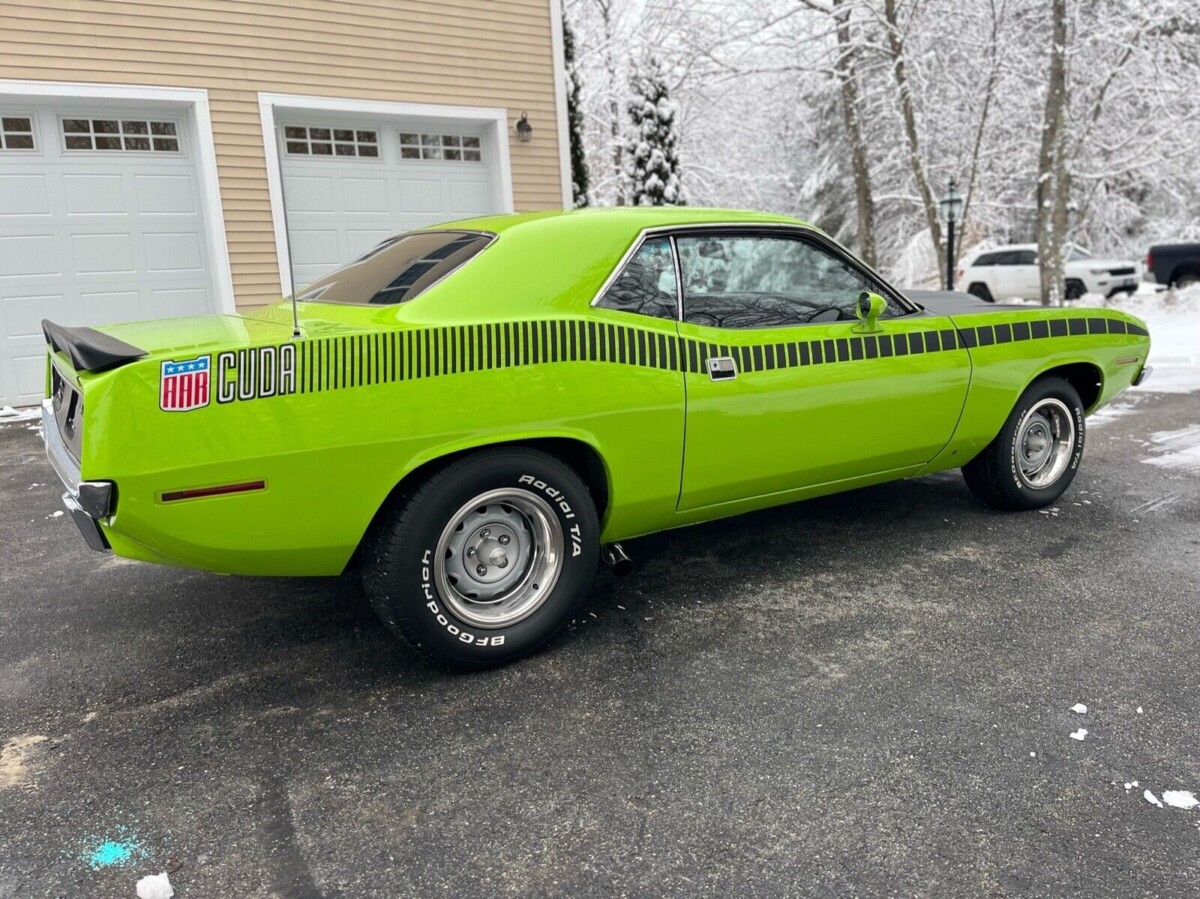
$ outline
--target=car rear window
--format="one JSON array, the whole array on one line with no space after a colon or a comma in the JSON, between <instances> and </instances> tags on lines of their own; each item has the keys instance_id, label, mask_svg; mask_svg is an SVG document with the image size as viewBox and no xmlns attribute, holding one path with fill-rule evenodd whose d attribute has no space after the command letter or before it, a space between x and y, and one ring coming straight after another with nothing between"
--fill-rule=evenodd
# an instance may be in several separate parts
<instances>
[{"instance_id":1,"label":"car rear window","mask_svg":"<svg viewBox=\"0 0 1200 899\"><path fill-rule=\"evenodd\" d=\"M297 300L329 303L390 305L410 300L452 273L493 241L492 235L475 232L437 230L407 233L384 241L354 261L305 287L297 295Z\"/></svg>"}]
</instances>

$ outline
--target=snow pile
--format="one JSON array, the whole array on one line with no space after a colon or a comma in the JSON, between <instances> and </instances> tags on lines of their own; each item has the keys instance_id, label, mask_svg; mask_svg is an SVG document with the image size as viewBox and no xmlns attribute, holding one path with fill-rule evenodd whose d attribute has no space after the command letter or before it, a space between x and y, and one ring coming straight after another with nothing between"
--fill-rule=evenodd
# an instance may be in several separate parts
<instances>
[{"instance_id":1,"label":"snow pile","mask_svg":"<svg viewBox=\"0 0 1200 899\"><path fill-rule=\"evenodd\" d=\"M40 407L36 406L16 409L10 406L4 406L0 411L0 425L11 423L32 421L40 419L41 415Z\"/></svg>"},{"instance_id":2,"label":"snow pile","mask_svg":"<svg viewBox=\"0 0 1200 899\"><path fill-rule=\"evenodd\" d=\"M1176 291L1145 291L1145 286L1134 295L1120 295L1106 302L1096 297L1086 297L1083 305L1100 305L1129 312L1146 322L1151 336L1149 363L1155 370L1140 390L1161 393L1188 393L1200 390L1200 285Z\"/></svg>"},{"instance_id":3,"label":"snow pile","mask_svg":"<svg viewBox=\"0 0 1200 899\"><path fill-rule=\"evenodd\" d=\"M140 879L136 886L136 894L139 899L171 899L175 894L166 872L155 875L149 875Z\"/></svg>"},{"instance_id":4,"label":"snow pile","mask_svg":"<svg viewBox=\"0 0 1200 899\"><path fill-rule=\"evenodd\" d=\"M1177 808L1188 810L1196 807L1200 802L1191 791L1174 790L1176 791L1164 791L1162 795L1162 800L1168 805Z\"/></svg>"}]
</instances>

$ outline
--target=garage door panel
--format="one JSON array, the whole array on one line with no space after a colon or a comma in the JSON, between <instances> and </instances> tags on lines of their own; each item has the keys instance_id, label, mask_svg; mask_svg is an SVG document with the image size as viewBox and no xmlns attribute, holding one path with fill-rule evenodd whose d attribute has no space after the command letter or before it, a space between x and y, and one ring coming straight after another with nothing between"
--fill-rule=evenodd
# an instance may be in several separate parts
<instances>
[{"instance_id":1,"label":"garage door panel","mask_svg":"<svg viewBox=\"0 0 1200 899\"><path fill-rule=\"evenodd\" d=\"M93 326L122 321L131 321L144 318L140 303L140 289L126 290L94 291L80 291L77 300L68 303L68 313L74 325Z\"/></svg>"},{"instance_id":2,"label":"garage door panel","mask_svg":"<svg viewBox=\"0 0 1200 899\"><path fill-rule=\"evenodd\" d=\"M202 242L197 232L162 233L146 233L143 237L143 242L147 271L156 273L177 272L192 274L204 270L205 264Z\"/></svg>"},{"instance_id":3,"label":"garage door panel","mask_svg":"<svg viewBox=\"0 0 1200 899\"><path fill-rule=\"evenodd\" d=\"M297 265L313 265L336 264L340 257L338 242L338 231L334 229L306 229L300 230L294 228L291 238L292 254Z\"/></svg>"},{"instance_id":4,"label":"garage door panel","mask_svg":"<svg viewBox=\"0 0 1200 899\"><path fill-rule=\"evenodd\" d=\"M293 278L299 287L325 275L338 266L348 263L393 234L465 216L499 212L499 160L480 124L425 121L405 116L379 117L330 114L330 120L321 122L321 113L290 110L281 117L277 133L282 151L281 168ZM360 133L372 134L370 155L347 146L345 154L317 154L316 145L332 134L334 139Z\"/></svg>"},{"instance_id":5,"label":"garage door panel","mask_svg":"<svg viewBox=\"0 0 1200 899\"><path fill-rule=\"evenodd\" d=\"M18 216L48 216L51 210L49 193L45 174L0 174L0 221L7 217Z\"/></svg>"},{"instance_id":6,"label":"garage door panel","mask_svg":"<svg viewBox=\"0 0 1200 899\"><path fill-rule=\"evenodd\" d=\"M178 316L198 316L212 312L210 295L207 285L201 284L193 287L151 288L148 292L147 306L140 317L145 318L159 317L161 308L171 308Z\"/></svg>"},{"instance_id":7,"label":"garage door panel","mask_svg":"<svg viewBox=\"0 0 1200 899\"><path fill-rule=\"evenodd\" d=\"M45 100L35 112L38 154L0 154L0 404L37 403L44 389L44 348L40 325L44 317L69 326L91 326L135 320L212 313L216 304L197 164L195 127L187 118L153 105L130 103L101 109L86 100ZM124 121L172 120L179 123L179 152L65 150L61 125L65 118L86 117L90 108L94 117Z\"/></svg>"},{"instance_id":8,"label":"garage door panel","mask_svg":"<svg viewBox=\"0 0 1200 899\"><path fill-rule=\"evenodd\" d=\"M398 193L397 212L403 215L426 213L436 214L444 208L443 185L439 180L420 180L409 178L402 178L397 181Z\"/></svg>"},{"instance_id":9,"label":"garage door panel","mask_svg":"<svg viewBox=\"0 0 1200 899\"><path fill-rule=\"evenodd\" d=\"M358 257L395 233L396 227L375 229L348 229L346 233L348 258L353 259Z\"/></svg>"},{"instance_id":10,"label":"garage door panel","mask_svg":"<svg viewBox=\"0 0 1200 899\"><path fill-rule=\"evenodd\" d=\"M195 215L198 208L195 178L190 175L135 174L134 181L138 212L147 215Z\"/></svg>"},{"instance_id":11,"label":"garage door panel","mask_svg":"<svg viewBox=\"0 0 1200 899\"><path fill-rule=\"evenodd\" d=\"M45 318L61 317L65 309L65 300L62 294L48 294L46 295L5 297L0 303L3 321L4 336L9 339L42 338L41 321Z\"/></svg>"},{"instance_id":12,"label":"garage door panel","mask_svg":"<svg viewBox=\"0 0 1200 899\"><path fill-rule=\"evenodd\" d=\"M19 402L22 397L31 397L35 400L45 392L46 364L46 352L39 340L38 348L25 351L13 357L12 367L15 385L15 402Z\"/></svg>"},{"instance_id":13,"label":"garage door panel","mask_svg":"<svg viewBox=\"0 0 1200 899\"><path fill-rule=\"evenodd\" d=\"M382 177L377 178L345 178L341 180L342 192L341 210L350 215L377 214L386 216L389 211L387 178Z\"/></svg>"},{"instance_id":14,"label":"garage door panel","mask_svg":"<svg viewBox=\"0 0 1200 899\"><path fill-rule=\"evenodd\" d=\"M136 273L133 236L128 233L108 233L104 234L71 234L72 253L75 273L82 275L111 274L132 275Z\"/></svg>"},{"instance_id":15,"label":"garage door panel","mask_svg":"<svg viewBox=\"0 0 1200 899\"><path fill-rule=\"evenodd\" d=\"M129 212L122 174L64 174L62 178L68 215L125 215Z\"/></svg>"},{"instance_id":16,"label":"garage door panel","mask_svg":"<svg viewBox=\"0 0 1200 899\"><path fill-rule=\"evenodd\" d=\"M25 234L23 235L0 235L0 286L7 279L12 278L56 275L59 270L59 255L57 251L55 236L51 234Z\"/></svg>"},{"instance_id":17,"label":"garage door panel","mask_svg":"<svg viewBox=\"0 0 1200 899\"><path fill-rule=\"evenodd\" d=\"M329 174L320 176L292 176L285 179L285 188L286 200L289 213L308 213L328 217L339 211L335 205L335 192L334 179Z\"/></svg>"},{"instance_id":18,"label":"garage door panel","mask_svg":"<svg viewBox=\"0 0 1200 899\"><path fill-rule=\"evenodd\" d=\"M488 205L490 188L486 182L474 180L453 180L448 182L448 206L453 213L460 214L483 214Z\"/></svg>"}]
</instances>

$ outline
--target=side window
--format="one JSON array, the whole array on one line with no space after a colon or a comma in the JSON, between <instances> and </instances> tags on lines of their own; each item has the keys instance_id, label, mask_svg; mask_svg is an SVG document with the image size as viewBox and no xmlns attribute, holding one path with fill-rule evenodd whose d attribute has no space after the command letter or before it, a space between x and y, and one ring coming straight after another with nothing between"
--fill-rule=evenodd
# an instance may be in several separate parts
<instances>
[{"instance_id":1,"label":"side window","mask_svg":"<svg viewBox=\"0 0 1200 899\"><path fill-rule=\"evenodd\" d=\"M996 265L996 262L998 254L992 253L985 253L977 258L971 265L971 267L988 267Z\"/></svg>"},{"instance_id":2,"label":"side window","mask_svg":"<svg viewBox=\"0 0 1200 899\"><path fill-rule=\"evenodd\" d=\"M677 319L677 289L674 262L669 239L663 237L646 240L596 304L602 307L672 320Z\"/></svg>"},{"instance_id":3,"label":"side window","mask_svg":"<svg viewBox=\"0 0 1200 899\"><path fill-rule=\"evenodd\" d=\"M995 254L995 264L1005 266L1016 265L1018 254L1016 251L1006 251Z\"/></svg>"},{"instance_id":4,"label":"side window","mask_svg":"<svg viewBox=\"0 0 1200 899\"><path fill-rule=\"evenodd\" d=\"M864 290L883 292L878 284L846 262L808 242L787 237L745 234L682 236L677 238L683 282L684 321L695 324L736 329L767 328L855 319L855 299ZM889 301L886 316L902 314L903 310Z\"/></svg>"},{"instance_id":5,"label":"side window","mask_svg":"<svg viewBox=\"0 0 1200 899\"><path fill-rule=\"evenodd\" d=\"M1016 259L1014 264L1018 265L1027 266L1036 264L1036 255L1034 250L1022 250L1015 253Z\"/></svg>"}]
</instances>

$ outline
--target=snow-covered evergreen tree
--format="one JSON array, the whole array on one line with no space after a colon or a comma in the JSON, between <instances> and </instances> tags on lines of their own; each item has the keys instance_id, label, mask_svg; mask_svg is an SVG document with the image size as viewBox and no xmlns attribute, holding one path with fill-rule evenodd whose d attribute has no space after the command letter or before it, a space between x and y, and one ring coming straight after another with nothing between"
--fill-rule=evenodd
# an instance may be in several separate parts
<instances>
[{"instance_id":1,"label":"snow-covered evergreen tree","mask_svg":"<svg viewBox=\"0 0 1200 899\"><path fill-rule=\"evenodd\" d=\"M570 149L571 171L574 208L589 206L590 179L583 140L583 111L580 97L581 89L581 75L575 63L575 40L572 28L564 17L563 24L563 36L565 65L567 73L567 90L568 126Z\"/></svg>"},{"instance_id":2,"label":"snow-covered evergreen tree","mask_svg":"<svg viewBox=\"0 0 1200 899\"><path fill-rule=\"evenodd\" d=\"M658 57L649 54L639 65L634 66L630 79L630 96L627 102L627 112L629 121L625 156L627 173L630 183L629 205L685 205L680 180L678 149L678 107L670 98L662 64Z\"/></svg>"}]
</instances>

